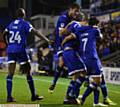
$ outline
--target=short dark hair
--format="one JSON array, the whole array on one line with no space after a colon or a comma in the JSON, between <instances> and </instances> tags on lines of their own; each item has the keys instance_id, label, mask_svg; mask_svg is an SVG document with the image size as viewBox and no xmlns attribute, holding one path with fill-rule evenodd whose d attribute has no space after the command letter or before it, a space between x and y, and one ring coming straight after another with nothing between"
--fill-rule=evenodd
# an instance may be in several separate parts
<instances>
[{"instance_id":1,"label":"short dark hair","mask_svg":"<svg viewBox=\"0 0 120 107\"><path fill-rule=\"evenodd\" d=\"M80 8L79 4L75 3L71 4L70 4L68 8L68 9L72 9L70 8L74 9L75 8L80 9Z\"/></svg>"},{"instance_id":2,"label":"short dark hair","mask_svg":"<svg viewBox=\"0 0 120 107\"><path fill-rule=\"evenodd\" d=\"M100 22L99 21L96 17L90 17L88 21L88 22L90 26L96 25Z\"/></svg>"},{"instance_id":3,"label":"short dark hair","mask_svg":"<svg viewBox=\"0 0 120 107\"><path fill-rule=\"evenodd\" d=\"M22 17L22 19L25 15L24 11L26 11L22 8L19 8L16 12L17 17Z\"/></svg>"}]
</instances>

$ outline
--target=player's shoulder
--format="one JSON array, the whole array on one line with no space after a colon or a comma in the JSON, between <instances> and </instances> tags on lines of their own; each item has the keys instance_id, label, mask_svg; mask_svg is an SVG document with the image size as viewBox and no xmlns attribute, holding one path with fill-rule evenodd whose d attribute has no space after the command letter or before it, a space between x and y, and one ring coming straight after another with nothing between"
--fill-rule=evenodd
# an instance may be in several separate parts
<instances>
[{"instance_id":1,"label":"player's shoulder","mask_svg":"<svg viewBox=\"0 0 120 107\"><path fill-rule=\"evenodd\" d=\"M23 24L26 28L28 26L32 27L31 23L29 21L23 20Z\"/></svg>"},{"instance_id":2,"label":"player's shoulder","mask_svg":"<svg viewBox=\"0 0 120 107\"><path fill-rule=\"evenodd\" d=\"M25 20L21 21L24 23L22 24L30 24L30 22Z\"/></svg>"},{"instance_id":3,"label":"player's shoulder","mask_svg":"<svg viewBox=\"0 0 120 107\"><path fill-rule=\"evenodd\" d=\"M7 29L11 28L14 23L15 20L13 20L7 25L6 29Z\"/></svg>"},{"instance_id":4,"label":"player's shoulder","mask_svg":"<svg viewBox=\"0 0 120 107\"><path fill-rule=\"evenodd\" d=\"M93 26L93 31L97 33L101 32L100 31L100 28L97 26Z\"/></svg>"},{"instance_id":5,"label":"player's shoulder","mask_svg":"<svg viewBox=\"0 0 120 107\"><path fill-rule=\"evenodd\" d=\"M81 27L81 24L77 21L71 21L68 25L74 28Z\"/></svg>"},{"instance_id":6,"label":"player's shoulder","mask_svg":"<svg viewBox=\"0 0 120 107\"><path fill-rule=\"evenodd\" d=\"M67 11L63 12L59 17L60 22L62 20L67 20L68 18L68 12Z\"/></svg>"}]
</instances>

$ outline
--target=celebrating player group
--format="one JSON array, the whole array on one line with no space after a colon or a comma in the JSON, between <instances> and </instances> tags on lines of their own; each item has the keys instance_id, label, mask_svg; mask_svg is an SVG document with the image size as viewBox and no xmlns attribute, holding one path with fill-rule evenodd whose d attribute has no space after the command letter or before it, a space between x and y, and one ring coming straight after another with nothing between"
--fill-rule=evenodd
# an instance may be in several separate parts
<instances>
[{"instance_id":1,"label":"celebrating player group","mask_svg":"<svg viewBox=\"0 0 120 107\"><path fill-rule=\"evenodd\" d=\"M63 69L67 68L68 70L68 75L71 76L71 80L68 86L66 93L66 95L63 101L63 104L77 104L84 105L85 102L87 97L93 92L94 94L94 98L93 105L95 106L99 106L116 105L116 103L112 102L108 97L108 92L103 73L102 65L97 52L96 45L97 39L99 39L103 38L103 37L98 26L99 22L95 17L93 17L87 18L87 16L81 12L80 8L78 4L71 4L68 9L68 10L64 12L59 16L56 27L55 52L57 55L59 60L56 69L53 81L48 90L52 93L54 90L58 79ZM37 31L30 23L24 20L25 16L25 12L23 8L19 8L16 13L17 13L17 19L11 22L5 30L3 35L7 45L8 65L8 74L6 78L6 82L7 86L6 85L7 93L7 102L13 102L17 101L13 98L12 93L12 81L14 74L16 66L16 61L20 64L22 72L26 73L26 78L30 89L31 95L31 99L32 101L41 100L45 97L41 96L40 96L36 93L33 79L32 79L30 62L26 52L26 41L29 34L30 33L37 36L42 39L43 39L50 44L50 40L44 36L41 32ZM82 85L86 80L87 82L87 87L84 93L80 98L79 96L80 91ZM103 96L103 103L99 103L99 90L100 88Z\"/></svg>"}]
</instances>

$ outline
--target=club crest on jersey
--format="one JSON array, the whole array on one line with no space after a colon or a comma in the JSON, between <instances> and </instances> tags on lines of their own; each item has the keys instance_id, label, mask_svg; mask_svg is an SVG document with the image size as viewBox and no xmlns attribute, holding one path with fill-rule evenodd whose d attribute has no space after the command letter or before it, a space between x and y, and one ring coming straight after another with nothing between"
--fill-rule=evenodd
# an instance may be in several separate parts
<instances>
[{"instance_id":1,"label":"club crest on jersey","mask_svg":"<svg viewBox=\"0 0 120 107\"><path fill-rule=\"evenodd\" d=\"M62 29L65 25L64 23L61 23L61 24Z\"/></svg>"}]
</instances>

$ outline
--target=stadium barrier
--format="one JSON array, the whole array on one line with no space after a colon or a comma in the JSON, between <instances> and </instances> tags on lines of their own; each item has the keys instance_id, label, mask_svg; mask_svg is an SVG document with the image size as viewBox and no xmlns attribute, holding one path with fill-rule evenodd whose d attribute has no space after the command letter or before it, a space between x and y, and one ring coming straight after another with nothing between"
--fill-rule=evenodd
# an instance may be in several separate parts
<instances>
[{"instance_id":1,"label":"stadium barrier","mask_svg":"<svg viewBox=\"0 0 120 107\"><path fill-rule=\"evenodd\" d=\"M113 84L120 85L120 68L105 67L104 67L103 68L104 73L103 71L105 78L106 82L109 83ZM2 69L6 69L6 70L3 71L7 71L7 61L7 57L0 57L0 64ZM33 62L31 62L32 71L31 69L32 72L45 73L45 71L43 72L44 71L39 71L38 68L38 64Z\"/></svg>"},{"instance_id":2,"label":"stadium barrier","mask_svg":"<svg viewBox=\"0 0 120 107\"><path fill-rule=\"evenodd\" d=\"M0 69L7 69L7 57L0 57Z\"/></svg>"},{"instance_id":3,"label":"stadium barrier","mask_svg":"<svg viewBox=\"0 0 120 107\"><path fill-rule=\"evenodd\" d=\"M103 71L105 78L106 82L109 83L113 84L120 85L120 68L104 67L103 68L104 73Z\"/></svg>"}]
</instances>

